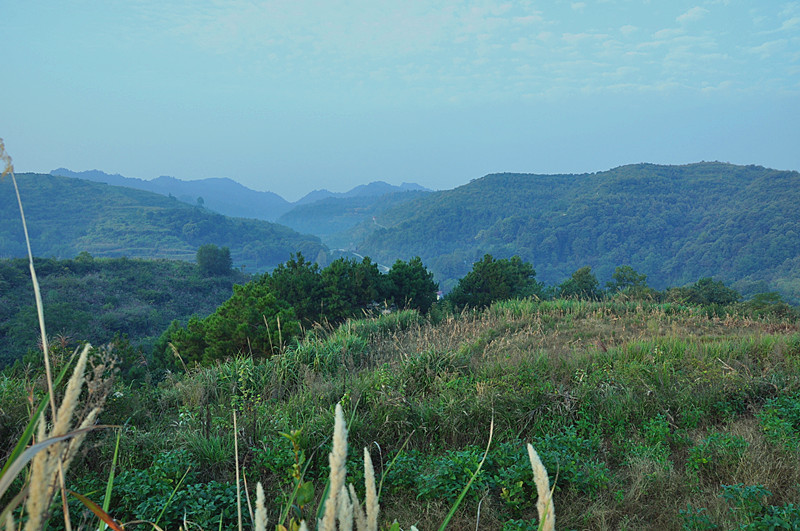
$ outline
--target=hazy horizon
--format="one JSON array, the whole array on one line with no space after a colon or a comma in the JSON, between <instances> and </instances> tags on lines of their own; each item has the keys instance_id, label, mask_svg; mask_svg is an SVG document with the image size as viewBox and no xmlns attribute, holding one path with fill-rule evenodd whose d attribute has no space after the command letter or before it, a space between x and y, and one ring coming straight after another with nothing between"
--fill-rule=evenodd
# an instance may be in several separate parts
<instances>
[{"instance_id":1,"label":"hazy horizon","mask_svg":"<svg viewBox=\"0 0 800 531\"><path fill-rule=\"evenodd\" d=\"M226 177L255 190L272 191L292 202L317 188L340 192L374 181L413 182L432 189L450 189L490 173L589 173L634 163L681 164L712 160L786 170L800 170L800 2L743 5L731 0L658 3L612 0L593 2L459 2L449 0L420 4L362 1L345 6L304 1L161 2L143 1L89 5L77 2L13 3L2 8L7 80L0 102L0 134L19 171L92 170L149 180L165 174L183 180Z\"/></svg>"},{"instance_id":2,"label":"hazy horizon","mask_svg":"<svg viewBox=\"0 0 800 531\"><path fill-rule=\"evenodd\" d=\"M393 183L378 179L373 181L344 186L340 189L333 189L329 187L317 188L303 192L296 197L288 198L272 190L261 190L253 188L235 179L227 177L231 180L254 191L275 193L291 203L295 202L315 192L327 191L336 194L349 192L360 186L381 182L399 187L405 184L419 185L431 191L438 191L449 190L469 183L474 177L461 183L454 184L451 188L430 188L423 183L406 181ZM76 174L88 172L101 172L111 176L117 176L128 178L130 176L108 172L98 168L93 168L89 170L73 170L69 168L60 167L44 173L51 174L59 169L64 169ZM577 175L591 173L600 173L613 170L618 167L608 168L571 174ZM695 161L678 165L687 165L703 163L730 163L726 161ZM141 179L147 181L151 181L161 178L178 178L167 175L160 175L149 179ZM786 168L768 168L773 170L786 171L799 171ZM215 178L186 179L179 179L185 182ZM645 160L638 163L623 164L619 166L634 165L642 163L651 164ZM491 172L478 178L488 175L508 172ZM534 174L534 172L510 172L522 174ZM27 170L17 170L17 173L25 173ZM554 173L547 174L535 173L541 175L554 175ZM27 172L31 173L41 173L39 172Z\"/></svg>"}]
</instances>

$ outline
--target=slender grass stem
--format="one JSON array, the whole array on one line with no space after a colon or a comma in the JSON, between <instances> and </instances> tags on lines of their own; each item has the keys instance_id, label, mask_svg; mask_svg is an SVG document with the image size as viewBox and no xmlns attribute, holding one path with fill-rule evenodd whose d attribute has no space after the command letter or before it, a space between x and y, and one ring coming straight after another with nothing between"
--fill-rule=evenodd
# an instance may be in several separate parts
<instances>
[{"instance_id":1,"label":"slender grass stem","mask_svg":"<svg viewBox=\"0 0 800 531\"><path fill-rule=\"evenodd\" d=\"M29 235L18 185L10 156L5 152L4 143L0 139L0 155L6 164L2 176L9 174L13 183L21 217L29 261L29 267L34 291L41 338L46 377L48 388L50 405L52 412L52 420L54 425L58 423L57 412L55 402L53 381L49 355L48 342L44 318L44 312L40 289L35 269ZM66 531L72 530L66 495L66 489L62 462L59 460L58 467L60 488Z\"/></svg>"},{"instance_id":2,"label":"slender grass stem","mask_svg":"<svg viewBox=\"0 0 800 531\"><path fill-rule=\"evenodd\" d=\"M162 517L164 513L171 503L175 495L180 488L183 482L191 469L190 466L183 475L173 490L170 496L161 511L159 515L154 524L156 527Z\"/></svg>"},{"instance_id":3,"label":"slender grass stem","mask_svg":"<svg viewBox=\"0 0 800 531\"><path fill-rule=\"evenodd\" d=\"M108 480L107 482L105 494L102 507L103 511L107 512L109 511L112 492L115 475L115 469L118 457L121 433L121 430L117 430L115 448ZM99 529L99 531L103 531L108 525L104 523Z\"/></svg>"},{"instance_id":4,"label":"slender grass stem","mask_svg":"<svg viewBox=\"0 0 800 531\"><path fill-rule=\"evenodd\" d=\"M235 463L236 475L237 514L239 531L242 531L243 527L242 518L242 506L241 501L240 480L238 450L238 432L236 412L234 408L233 413L234 437Z\"/></svg>"},{"instance_id":5,"label":"slender grass stem","mask_svg":"<svg viewBox=\"0 0 800 531\"><path fill-rule=\"evenodd\" d=\"M469 490L469 489L477 476L486 460L492 442L494 426L494 419L491 421L489 438L485 452L481 461L467 484L462 491L439 528L439 531L444 531Z\"/></svg>"}]
</instances>

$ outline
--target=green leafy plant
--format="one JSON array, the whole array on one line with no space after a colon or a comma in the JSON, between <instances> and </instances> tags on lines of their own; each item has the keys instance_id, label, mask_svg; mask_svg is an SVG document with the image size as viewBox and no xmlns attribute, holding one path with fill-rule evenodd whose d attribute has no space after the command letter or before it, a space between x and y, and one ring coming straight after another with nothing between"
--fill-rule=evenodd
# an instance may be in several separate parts
<instances>
[{"instance_id":1,"label":"green leafy plant","mask_svg":"<svg viewBox=\"0 0 800 531\"><path fill-rule=\"evenodd\" d=\"M730 505L731 509L747 522L751 522L757 517L763 513L766 505L766 500L773 494L762 485L752 485L736 484L734 485L722 485L722 490L720 497L727 501Z\"/></svg>"},{"instance_id":2,"label":"green leafy plant","mask_svg":"<svg viewBox=\"0 0 800 531\"><path fill-rule=\"evenodd\" d=\"M784 444L787 448L796 449L800 444L800 396L780 396L768 400L764 405L763 409L758 416L761 425L767 437L772 440Z\"/></svg>"},{"instance_id":3,"label":"green leafy plant","mask_svg":"<svg viewBox=\"0 0 800 531\"><path fill-rule=\"evenodd\" d=\"M686 465L687 472L692 481L696 483L702 481L713 481L723 479L730 473L731 469L737 465L742 458L749 445L745 440L740 437L725 432L717 432L709 435L689 450Z\"/></svg>"},{"instance_id":4,"label":"green leafy plant","mask_svg":"<svg viewBox=\"0 0 800 531\"><path fill-rule=\"evenodd\" d=\"M687 531L702 531L719 529L718 525L714 523L710 517L706 508L697 508L692 506L691 504L687 504L687 508L679 510L683 523L682 528Z\"/></svg>"}]
</instances>

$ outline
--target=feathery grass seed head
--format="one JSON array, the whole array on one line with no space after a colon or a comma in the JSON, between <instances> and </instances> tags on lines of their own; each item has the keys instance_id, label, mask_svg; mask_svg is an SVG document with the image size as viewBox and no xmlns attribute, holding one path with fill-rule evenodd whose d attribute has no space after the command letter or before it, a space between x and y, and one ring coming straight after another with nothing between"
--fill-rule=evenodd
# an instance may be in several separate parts
<instances>
[{"instance_id":1,"label":"feathery grass seed head","mask_svg":"<svg viewBox=\"0 0 800 531\"><path fill-rule=\"evenodd\" d=\"M89 432L84 432L76 435L70 439L66 454L63 458L63 462L64 470L68 468L85 438ZM95 423L101 409L97 407L90 412L79 426L78 430L85 429L92 427Z\"/></svg>"},{"instance_id":2,"label":"feathery grass seed head","mask_svg":"<svg viewBox=\"0 0 800 531\"><path fill-rule=\"evenodd\" d=\"M353 526L353 505L348 495L346 487L342 484L338 498L338 512L339 528L342 530L352 530Z\"/></svg>"},{"instance_id":3,"label":"feathery grass seed head","mask_svg":"<svg viewBox=\"0 0 800 531\"><path fill-rule=\"evenodd\" d=\"M14 172L14 169L11 157L7 153L5 150L4 143L2 138L0 138L0 159L3 163L3 168L1 177L5 177L6 175Z\"/></svg>"},{"instance_id":4,"label":"feathery grass seed head","mask_svg":"<svg viewBox=\"0 0 800 531\"><path fill-rule=\"evenodd\" d=\"M350 499L353 507L354 517L358 531L366 531L367 527L366 518L355 490L352 482L349 486Z\"/></svg>"},{"instance_id":5,"label":"feathery grass seed head","mask_svg":"<svg viewBox=\"0 0 800 531\"><path fill-rule=\"evenodd\" d=\"M53 477L50 462L50 454L46 449L38 452L32 461L31 468L31 476L29 487L28 495L25 506L29 519L25 529L37 530L41 525L44 512L46 512L48 504L48 492L50 488L49 478ZM46 437L44 414L38 420L37 433L37 442L45 441Z\"/></svg>"},{"instance_id":6,"label":"feathery grass seed head","mask_svg":"<svg viewBox=\"0 0 800 531\"><path fill-rule=\"evenodd\" d=\"M366 509L367 531L377 531L378 527L378 523L379 505L375 480L374 468L368 448L364 447L364 471L365 475Z\"/></svg>"},{"instance_id":7,"label":"feathery grass seed head","mask_svg":"<svg viewBox=\"0 0 800 531\"><path fill-rule=\"evenodd\" d=\"M69 431L72 417L79 400L84 381L84 374L87 362L88 354L91 347L88 343L80 355L67 386L64 397L58 411L56 423L50 436L58 436L66 434Z\"/></svg>"},{"instance_id":8,"label":"feathery grass seed head","mask_svg":"<svg viewBox=\"0 0 800 531\"><path fill-rule=\"evenodd\" d=\"M537 510L540 521L540 528L544 531L552 531L555 527L555 520L554 507L547 472L537 453L531 444L527 444L527 448L537 490Z\"/></svg>"},{"instance_id":9,"label":"feathery grass seed head","mask_svg":"<svg viewBox=\"0 0 800 531\"><path fill-rule=\"evenodd\" d=\"M345 482L346 470L347 442L347 430L341 405L337 403L335 410L335 420L333 442L333 447L329 457L330 470L329 479L329 493L324 516L318 527L321 531L334 531L337 508L337 499Z\"/></svg>"},{"instance_id":10,"label":"feathery grass seed head","mask_svg":"<svg viewBox=\"0 0 800 531\"><path fill-rule=\"evenodd\" d=\"M259 481L257 484L256 508L255 519L255 531L266 531L267 517L265 503L265 494L261 483Z\"/></svg>"}]
</instances>

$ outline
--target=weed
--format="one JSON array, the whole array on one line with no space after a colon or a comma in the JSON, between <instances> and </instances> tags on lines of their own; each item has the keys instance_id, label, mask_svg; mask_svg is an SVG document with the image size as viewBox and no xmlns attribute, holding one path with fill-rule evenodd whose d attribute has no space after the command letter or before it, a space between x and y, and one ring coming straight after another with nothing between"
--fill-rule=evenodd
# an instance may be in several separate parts
<instances>
[{"instance_id":1,"label":"weed","mask_svg":"<svg viewBox=\"0 0 800 531\"><path fill-rule=\"evenodd\" d=\"M752 521L758 516L763 513L766 503L766 499L773 494L762 485L751 485L737 484L735 485L721 485L722 493L719 495L730 504L732 510L747 521Z\"/></svg>"},{"instance_id":2,"label":"weed","mask_svg":"<svg viewBox=\"0 0 800 531\"><path fill-rule=\"evenodd\" d=\"M800 394L791 396L782 396L770 399L765 403L763 409L758 416L761 425L767 437L771 440L781 443L791 450L800 447Z\"/></svg>"},{"instance_id":3,"label":"weed","mask_svg":"<svg viewBox=\"0 0 800 531\"><path fill-rule=\"evenodd\" d=\"M702 439L699 443L689 450L686 466L687 472L693 482L716 482L721 481L732 474L742 459L749 445L745 440L740 437L723 432L715 432Z\"/></svg>"}]
</instances>

